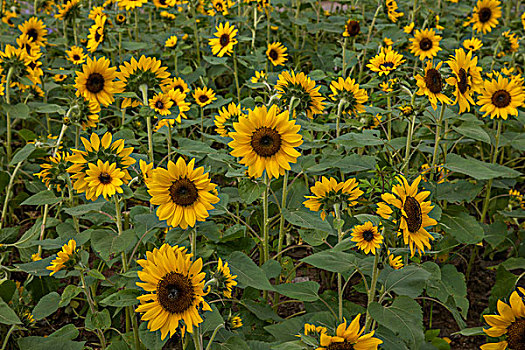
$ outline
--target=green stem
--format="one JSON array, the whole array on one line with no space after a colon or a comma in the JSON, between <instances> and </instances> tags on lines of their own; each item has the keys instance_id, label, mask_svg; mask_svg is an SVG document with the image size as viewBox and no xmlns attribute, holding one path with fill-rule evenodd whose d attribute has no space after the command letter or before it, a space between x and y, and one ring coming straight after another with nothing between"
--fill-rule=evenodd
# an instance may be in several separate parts
<instances>
[{"instance_id":1,"label":"green stem","mask_svg":"<svg viewBox=\"0 0 525 350\"><path fill-rule=\"evenodd\" d=\"M14 180L18 171L20 168L23 162L19 162L15 168L10 178L6 192L4 203L0 219L0 229L2 229L6 216L9 201L12 188L14 184Z\"/></svg>"},{"instance_id":2,"label":"green stem","mask_svg":"<svg viewBox=\"0 0 525 350\"><path fill-rule=\"evenodd\" d=\"M138 41L139 41L139 35L138 18L138 10L136 7L134 11L135 29L135 40Z\"/></svg>"},{"instance_id":3,"label":"green stem","mask_svg":"<svg viewBox=\"0 0 525 350\"><path fill-rule=\"evenodd\" d=\"M152 123L151 118L151 114L147 114L149 115L146 118L147 125L148 143L148 153L149 161L153 163L154 161L153 140ZM139 86L139 89L142 93L142 97L144 106L148 106L148 86L143 84Z\"/></svg>"},{"instance_id":4,"label":"green stem","mask_svg":"<svg viewBox=\"0 0 525 350\"><path fill-rule=\"evenodd\" d=\"M200 41L199 36L196 19L197 21L194 3L189 6L191 11L193 26L194 34L195 40L194 40L196 48L197 54L197 64L200 68L201 62L200 45Z\"/></svg>"},{"instance_id":5,"label":"green stem","mask_svg":"<svg viewBox=\"0 0 525 350\"><path fill-rule=\"evenodd\" d=\"M242 102L241 101L240 96L240 91L238 75L237 59L236 55L236 51L234 49L233 55L234 73L235 85L236 83L237 99L238 103Z\"/></svg>"},{"instance_id":6,"label":"green stem","mask_svg":"<svg viewBox=\"0 0 525 350\"><path fill-rule=\"evenodd\" d=\"M45 228L46 226L49 209L49 204L45 204L44 206L44 210L41 227L39 239L39 241L42 241L44 236ZM39 245L37 255L38 253L38 257L41 257L42 249L42 245Z\"/></svg>"},{"instance_id":7,"label":"green stem","mask_svg":"<svg viewBox=\"0 0 525 350\"><path fill-rule=\"evenodd\" d=\"M435 134L435 141L433 153L432 165L432 169L433 173L436 173L436 169L438 154L439 145L441 138L441 126L446 106L445 103L442 103L441 108L440 114L438 120L435 122L437 122Z\"/></svg>"},{"instance_id":8,"label":"green stem","mask_svg":"<svg viewBox=\"0 0 525 350\"><path fill-rule=\"evenodd\" d=\"M278 253L279 255L282 250L284 240L285 232L284 228L285 220L283 213L284 210L286 206L287 193L288 177L288 171L285 171L282 188L281 212L280 219L279 231L278 242L277 255ZM281 256L279 256L278 260L280 263L281 259Z\"/></svg>"},{"instance_id":9,"label":"green stem","mask_svg":"<svg viewBox=\"0 0 525 350\"><path fill-rule=\"evenodd\" d=\"M5 337L1 350L5 350L7 346L7 343L10 337L10 336L16 327L16 325L12 325L9 329Z\"/></svg>"},{"instance_id":10,"label":"green stem","mask_svg":"<svg viewBox=\"0 0 525 350\"><path fill-rule=\"evenodd\" d=\"M57 154L60 147L61 141L65 132L68 127L66 124L63 124L61 128L61 130L52 153L52 155L54 158Z\"/></svg>"},{"instance_id":11,"label":"green stem","mask_svg":"<svg viewBox=\"0 0 525 350\"><path fill-rule=\"evenodd\" d=\"M7 135L6 145L7 157L7 163L9 163L11 159L12 155L12 142L11 137L12 139L12 129L10 115L8 111L6 111ZM10 105L10 85L12 76L14 71L13 72L13 67L10 67L7 74L6 79L5 96L6 104Z\"/></svg>"},{"instance_id":12,"label":"green stem","mask_svg":"<svg viewBox=\"0 0 525 350\"><path fill-rule=\"evenodd\" d=\"M90 308L91 313L94 314L96 313L96 309L91 295L90 290L87 286L84 275L85 270L83 268L80 272L80 276L82 284L82 289L83 289L86 296L86 299ZM101 348L104 349L106 348L106 341L103 333L101 329L96 328L96 333L101 343Z\"/></svg>"},{"instance_id":13,"label":"green stem","mask_svg":"<svg viewBox=\"0 0 525 350\"><path fill-rule=\"evenodd\" d=\"M214 339L217 333L220 328L224 327L224 324L221 324L217 326L213 332L208 343L206 347L206 350L210 350Z\"/></svg>"},{"instance_id":14,"label":"green stem","mask_svg":"<svg viewBox=\"0 0 525 350\"><path fill-rule=\"evenodd\" d=\"M343 322L343 296L342 277L342 273L337 273L337 277L338 299L338 316L339 322ZM343 234L342 229L342 225L340 213L340 203L335 203L334 206L334 210L336 218L336 223L334 223L337 228L338 243L341 243Z\"/></svg>"},{"instance_id":15,"label":"green stem","mask_svg":"<svg viewBox=\"0 0 525 350\"><path fill-rule=\"evenodd\" d=\"M200 124L201 128L201 141L204 141L204 111L203 107L200 107L200 116L201 122Z\"/></svg>"},{"instance_id":16,"label":"green stem","mask_svg":"<svg viewBox=\"0 0 525 350\"><path fill-rule=\"evenodd\" d=\"M375 255L374 262L372 277L371 285L368 294L367 309L365 325L365 332L368 332L370 326L372 322L372 319L368 311L371 304L374 300L375 296L377 283L379 272L378 266L379 260L380 251L378 250Z\"/></svg>"},{"instance_id":17,"label":"green stem","mask_svg":"<svg viewBox=\"0 0 525 350\"><path fill-rule=\"evenodd\" d=\"M203 348L201 341L200 330L200 328L198 327L194 330L193 337L195 350L202 350Z\"/></svg>"},{"instance_id":18,"label":"green stem","mask_svg":"<svg viewBox=\"0 0 525 350\"><path fill-rule=\"evenodd\" d=\"M415 119L416 115L414 112L409 123L409 128L407 138L405 153L405 162L403 166L402 171L404 171L409 164L410 159L411 145L414 130L415 124Z\"/></svg>"},{"instance_id":19,"label":"green stem","mask_svg":"<svg viewBox=\"0 0 525 350\"><path fill-rule=\"evenodd\" d=\"M359 69L358 82L360 82L364 66L365 66L366 56L367 50L366 48L370 40L373 29L375 25L376 20L379 14L379 13L383 6L378 1L378 5L369 29L369 30L365 44L365 48L363 52L362 62Z\"/></svg>"},{"instance_id":20,"label":"green stem","mask_svg":"<svg viewBox=\"0 0 525 350\"><path fill-rule=\"evenodd\" d=\"M171 160L172 141L172 131L171 124L168 122L167 128L168 126L167 141L168 152L167 157L168 157L168 161Z\"/></svg>"},{"instance_id":21,"label":"green stem","mask_svg":"<svg viewBox=\"0 0 525 350\"><path fill-rule=\"evenodd\" d=\"M191 243L190 241L191 247L191 253L192 253L195 260L197 259L197 227L196 225L193 229L193 231L190 235Z\"/></svg>"},{"instance_id":22,"label":"green stem","mask_svg":"<svg viewBox=\"0 0 525 350\"><path fill-rule=\"evenodd\" d=\"M387 129L387 139L390 141L392 137L392 119L391 100L391 96L389 92L387 95L387 108L388 112Z\"/></svg>"},{"instance_id":23,"label":"green stem","mask_svg":"<svg viewBox=\"0 0 525 350\"><path fill-rule=\"evenodd\" d=\"M269 260L269 235L268 204L270 181L267 173L264 176L264 181L265 189L263 193L263 256L261 260L261 265L265 263L265 262Z\"/></svg>"},{"instance_id":24,"label":"green stem","mask_svg":"<svg viewBox=\"0 0 525 350\"><path fill-rule=\"evenodd\" d=\"M73 32L75 45L77 46L78 44L77 32L76 17L74 17L72 18L73 26Z\"/></svg>"},{"instance_id":25,"label":"green stem","mask_svg":"<svg viewBox=\"0 0 525 350\"><path fill-rule=\"evenodd\" d=\"M345 79L346 77L346 51L347 41L347 37L344 37L342 45L342 78Z\"/></svg>"}]
</instances>

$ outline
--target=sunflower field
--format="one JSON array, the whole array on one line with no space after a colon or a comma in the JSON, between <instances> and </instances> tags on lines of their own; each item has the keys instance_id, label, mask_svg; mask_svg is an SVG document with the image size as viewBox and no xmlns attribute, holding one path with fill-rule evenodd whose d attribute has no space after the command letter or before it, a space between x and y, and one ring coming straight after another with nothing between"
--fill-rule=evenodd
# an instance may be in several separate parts
<instances>
[{"instance_id":1,"label":"sunflower field","mask_svg":"<svg viewBox=\"0 0 525 350\"><path fill-rule=\"evenodd\" d=\"M87 349L266 350L372 350L525 349L525 82L525 3L520 0L94 0L1 0L0 79L0 349L75 350Z\"/></svg>"}]
</instances>

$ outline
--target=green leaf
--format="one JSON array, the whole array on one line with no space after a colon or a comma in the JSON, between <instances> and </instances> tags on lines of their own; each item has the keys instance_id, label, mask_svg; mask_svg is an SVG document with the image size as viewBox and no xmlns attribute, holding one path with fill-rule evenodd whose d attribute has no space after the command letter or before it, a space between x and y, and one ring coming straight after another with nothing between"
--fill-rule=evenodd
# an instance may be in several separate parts
<instances>
[{"instance_id":1,"label":"green leaf","mask_svg":"<svg viewBox=\"0 0 525 350\"><path fill-rule=\"evenodd\" d=\"M489 299L489 306L491 309L495 309L498 299L503 299L509 297L509 292L515 289L515 285L518 277L514 274L508 271L500 264L496 272L496 282L492 288Z\"/></svg>"},{"instance_id":2,"label":"green leaf","mask_svg":"<svg viewBox=\"0 0 525 350\"><path fill-rule=\"evenodd\" d=\"M239 284L239 287L244 288L248 286L261 290L268 290L273 291L274 287L269 282L264 271L253 262L250 258L240 251L236 251L231 254L227 260L229 263L230 268L233 274L238 275L237 280Z\"/></svg>"},{"instance_id":3,"label":"green leaf","mask_svg":"<svg viewBox=\"0 0 525 350\"><path fill-rule=\"evenodd\" d=\"M514 258L516 257L511 257L505 261L501 264L506 270L525 269L525 258L520 257Z\"/></svg>"},{"instance_id":4,"label":"green leaf","mask_svg":"<svg viewBox=\"0 0 525 350\"><path fill-rule=\"evenodd\" d=\"M470 328L466 328L452 334L453 335L459 334L465 336L474 336L481 335L486 336L486 335L483 330L484 327L474 327Z\"/></svg>"},{"instance_id":5,"label":"green leaf","mask_svg":"<svg viewBox=\"0 0 525 350\"><path fill-rule=\"evenodd\" d=\"M515 170L498 164L494 164L483 162L471 157L464 158L456 154L449 154L447 157L447 161L444 167L452 171L468 175L478 180L487 180L500 177L507 178L514 178L520 176L520 172Z\"/></svg>"},{"instance_id":6,"label":"green leaf","mask_svg":"<svg viewBox=\"0 0 525 350\"><path fill-rule=\"evenodd\" d=\"M87 275L99 280L105 280L105 276L99 271L95 269L92 269L88 271Z\"/></svg>"},{"instance_id":7,"label":"green leaf","mask_svg":"<svg viewBox=\"0 0 525 350\"><path fill-rule=\"evenodd\" d=\"M161 332L158 330L152 333L147 327L148 322L141 322L139 329L139 337L146 349L151 350L161 350L165 344L170 338L166 337L163 341L161 338Z\"/></svg>"},{"instance_id":8,"label":"green leaf","mask_svg":"<svg viewBox=\"0 0 525 350\"><path fill-rule=\"evenodd\" d=\"M95 202L97 203L92 203L80 205L72 208L64 208L63 211L68 214L72 216L80 216L88 213L94 211L100 211L103 206L104 206L105 202Z\"/></svg>"},{"instance_id":9,"label":"green leaf","mask_svg":"<svg viewBox=\"0 0 525 350\"><path fill-rule=\"evenodd\" d=\"M332 228L328 222L321 220L318 213L316 212L300 210L296 210L292 211L285 208L281 211L285 219L292 224L302 228L314 229L326 232L333 232Z\"/></svg>"},{"instance_id":10,"label":"green leaf","mask_svg":"<svg viewBox=\"0 0 525 350\"><path fill-rule=\"evenodd\" d=\"M363 130L363 133L355 133L353 132L347 133L329 142L344 146L348 150L361 147L368 146L382 145L385 141L380 138L380 132L376 130Z\"/></svg>"},{"instance_id":11,"label":"green leaf","mask_svg":"<svg viewBox=\"0 0 525 350\"><path fill-rule=\"evenodd\" d=\"M137 240L134 230L126 230L120 235L115 234L113 231L100 229L101 230L92 230L91 239L93 249L107 262L119 254L127 248L135 244Z\"/></svg>"},{"instance_id":12,"label":"green leaf","mask_svg":"<svg viewBox=\"0 0 525 350\"><path fill-rule=\"evenodd\" d=\"M283 320L280 316L277 315L271 307L267 304L263 303L259 303L249 299L243 300L242 305L255 315L258 319L265 321L274 321L279 322Z\"/></svg>"},{"instance_id":13,"label":"green leaf","mask_svg":"<svg viewBox=\"0 0 525 350\"><path fill-rule=\"evenodd\" d=\"M33 310L32 314L36 320L42 319L52 314L58 310L61 299L60 295L55 292L51 292L40 299L39 301Z\"/></svg>"},{"instance_id":14,"label":"green leaf","mask_svg":"<svg viewBox=\"0 0 525 350\"><path fill-rule=\"evenodd\" d=\"M123 307L135 305L140 302L136 299L140 294L138 290L132 289L124 289L116 292L103 299L100 303L103 306L119 307Z\"/></svg>"},{"instance_id":15,"label":"green leaf","mask_svg":"<svg viewBox=\"0 0 525 350\"><path fill-rule=\"evenodd\" d=\"M261 197L265 189L265 185L260 183L255 182L249 179L243 179L239 184L238 188L239 194L244 203L249 204L253 203L256 200Z\"/></svg>"},{"instance_id":16,"label":"green leaf","mask_svg":"<svg viewBox=\"0 0 525 350\"><path fill-rule=\"evenodd\" d=\"M410 348L416 348L424 341L423 324L423 315L420 305L415 301L409 297L405 296L398 296L390 306L385 307L376 302L371 303L369 310L371 317L381 325L395 333L407 343Z\"/></svg>"},{"instance_id":17,"label":"green leaf","mask_svg":"<svg viewBox=\"0 0 525 350\"><path fill-rule=\"evenodd\" d=\"M8 305L3 299L0 299L0 323L8 325L21 324L20 320L16 314Z\"/></svg>"},{"instance_id":18,"label":"green leaf","mask_svg":"<svg viewBox=\"0 0 525 350\"><path fill-rule=\"evenodd\" d=\"M15 290L16 290L16 284L14 281L10 280L5 280L0 283L0 296L4 302L8 303L11 300Z\"/></svg>"},{"instance_id":19,"label":"green leaf","mask_svg":"<svg viewBox=\"0 0 525 350\"><path fill-rule=\"evenodd\" d=\"M200 327L201 327L202 334L206 334L206 332L213 332L219 325L224 324L224 320L221 315L217 308L214 304L211 305L212 311L210 312L206 312L204 315L204 321Z\"/></svg>"},{"instance_id":20,"label":"green leaf","mask_svg":"<svg viewBox=\"0 0 525 350\"><path fill-rule=\"evenodd\" d=\"M60 198L56 197L53 192L48 190L44 190L30 197L23 201L20 205L42 205L49 204L49 205L57 203L60 201Z\"/></svg>"},{"instance_id":21,"label":"green leaf","mask_svg":"<svg viewBox=\"0 0 525 350\"><path fill-rule=\"evenodd\" d=\"M97 329L104 330L108 329L111 325L111 318L108 309L104 309L101 311L96 311L92 314L89 310L85 322L85 328L88 330L93 330Z\"/></svg>"},{"instance_id":22,"label":"green leaf","mask_svg":"<svg viewBox=\"0 0 525 350\"><path fill-rule=\"evenodd\" d=\"M468 122L466 122L457 127L453 126L452 125L452 129L460 134L470 138L490 144L491 142L490 136L488 134L483 128L476 124Z\"/></svg>"},{"instance_id":23,"label":"green leaf","mask_svg":"<svg viewBox=\"0 0 525 350\"><path fill-rule=\"evenodd\" d=\"M242 339L238 336L232 336L224 343L218 343L216 347L214 347L214 348L222 350L250 350L250 349L247 343Z\"/></svg>"},{"instance_id":24,"label":"green leaf","mask_svg":"<svg viewBox=\"0 0 525 350\"><path fill-rule=\"evenodd\" d=\"M444 231L452 236L459 242L465 244L476 244L482 241L484 234L483 228L475 218L470 215L461 207L452 207L443 211L439 224L443 227Z\"/></svg>"},{"instance_id":25,"label":"green leaf","mask_svg":"<svg viewBox=\"0 0 525 350\"><path fill-rule=\"evenodd\" d=\"M57 113L63 115L67 112L60 106L56 104L53 104L39 103L37 107L35 108L35 112L40 113Z\"/></svg>"},{"instance_id":26,"label":"green leaf","mask_svg":"<svg viewBox=\"0 0 525 350\"><path fill-rule=\"evenodd\" d=\"M379 279L384 284L386 293L392 291L399 295L405 295L414 298L420 296L427 281L431 275L427 270L415 265L410 265L398 270L390 269L384 269L381 273Z\"/></svg>"},{"instance_id":27,"label":"green leaf","mask_svg":"<svg viewBox=\"0 0 525 350\"><path fill-rule=\"evenodd\" d=\"M298 232L301 238L302 239L308 244L315 247L320 245L324 243L329 234L328 232L319 230L311 229L299 229Z\"/></svg>"},{"instance_id":28,"label":"green leaf","mask_svg":"<svg viewBox=\"0 0 525 350\"><path fill-rule=\"evenodd\" d=\"M469 202L473 201L476 197L481 191L483 187L483 183L473 183L466 180L460 180L453 183L445 182L438 184L435 196L437 200L445 200L452 203L460 203L464 201Z\"/></svg>"},{"instance_id":29,"label":"green leaf","mask_svg":"<svg viewBox=\"0 0 525 350\"><path fill-rule=\"evenodd\" d=\"M29 116L30 110L28 106L23 103L19 103L15 105L11 105L5 104L2 106L6 113L9 113L11 119L27 119Z\"/></svg>"},{"instance_id":30,"label":"green leaf","mask_svg":"<svg viewBox=\"0 0 525 350\"><path fill-rule=\"evenodd\" d=\"M21 162L25 161L31 154L35 149L35 145L33 144L26 144L23 148L18 151L17 152L13 157L10 163L8 164L13 166L16 165Z\"/></svg>"},{"instance_id":31,"label":"green leaf","mask_svg":"<svg viewBox=\"0 0 525 350\"><path fill-rule=\"evenodd\" d=\"M311 281L306 281L302 282L281 284L275 286L275 290L279 293L290 298L291 298L306 302L311 302L315 301L319 299L318 293L320 286L317 282Z\"/></svg>"},{"instance_id":32,"label":"green leaf","mask_svg":"<svg viewBox=\"0 0 525 350\"><path fill-rule=\"evenodd\" d=\"M359 267L359 260L356 256L351 254L338 251L336 251L332 250L326 250L306 257L300 260L303 262L311 265L318 268L329 271L334 272L342 273Z\"/></svg>"},{"instance_id":33,"label":"green leaf","mask_svg":"<svg viewBox=\"0 0 525 350\"><path fill-rule=\"evenodd\" d=\"M75 285L69 285L66 286L61 297L61 299L58 306L63 307L69 305L72 299L82 292L81 288Z\"/></svg>"},{"instance_id":34,"label":"green leaf","mask_svg":"<svg viewBox=\"0 0 525 350\"><path fill-rule=\"evenodd\" d=\"M122 44L122 49L129 51L132 51L145 50L149 48L149 44L145 42L136 42L122 41L121 46Z\"/></svg>"}]
</instances>

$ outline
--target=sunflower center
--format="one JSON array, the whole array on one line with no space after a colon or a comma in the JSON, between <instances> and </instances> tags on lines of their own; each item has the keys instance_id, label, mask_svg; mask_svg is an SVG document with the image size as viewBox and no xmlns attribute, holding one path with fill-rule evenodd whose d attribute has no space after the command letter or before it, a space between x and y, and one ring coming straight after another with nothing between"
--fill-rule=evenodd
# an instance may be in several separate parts
<instances>
[{"instance_id":1,"label":"sunflower center","mask_svg":"<svg viewBox=\"0 0 525 350\"><path fill-rule=\"evenodd\" d=\"M87 90L93 93L97 93L103 90L104 88L105 80L103 76L99 73L92 73L88 76L87 80L86 85Z\"/></svg>"},{"instance_id":2,"label":"sunflower center","mask_svg":"<svg viewBox=\"0 0 525 350\"><path fill-rule=\"evenodd\" d=\"M184 88L180 85L178 85L172 88L175 90L178 90L182 93L184 93Z\"/></svg>"},{"instance_id":3,"label":"sunflower center","mask_svg":"<svg viewBox=\"0 0 525 350\"><path fill-rule=\"evenodd\" d=\"M458 77L459 79L457 85L459 90L463 95L468 89L468 77L466 71L462 68L461 68L458 73Z\"/></svg>"},{"instance_id":4,"label":"sunflower center","mask_svg":"<svg viewBox=\"0 0 525 350\"><path fill-rule=\"evenodd\" d=\"M111 175L105 172L101 172L98 178L100 182L101 183L105 185L106 185L112 182L110 181L112 180Z\"/></svg>"},{"instance_id":5,"label":"sunflower center","mask_svg":"<svg viewBox=\"0 0 525 350\"><path fill-rule=\"evenodd\" d=\"M433 45L433 41L428 38L424 38L420 41L419 46L422 51L427 51L431 49L432 49Z\"/></svg>"},{"instance_id":6,"label":"sunflower center","mask_svg":"<svg viewBox=\"0 0 525 350\"><path fill-rule=\"evenodd\" d=\"M372 241L374 238L374 232L371 230L365 230L362 234L363 239L368 242Z\"/></svg>"},{"instance_id":7,"label":"sunflower center","mask_svg":"<svg viewBox=\"0 0 525 350\"><path fill-rule=\"evenodd\" d=\"M160 5L165 6L166 4L166 0L161 0L159 1Z\"/></svg>"},{"instance_id":8,"label":"sunflower center","mask_svg":"<svg viewBox=\"0 0 525 350\"><path fill-rule=\"evenodd\" d=\"M200 97L198 98L201 103L203 103L207 102L209 98L207 97L209 96L204 95L200 95L202 96L198 96Z\"/></svg>"},{"instance_id":9,"label":"sunflower center","mask_svg":"<svg viewBox=\"0 0 525 350\"><path fill-rule=\"evenodd\" d=\"M230 41L230 38L228 34L222 34L219 40L221 46L224 47L228 45Z\"/></svg>"},{"instance_id":10,"label":"sunflower center","mask_svg":"<svg viewBox=\"0 0 525 350\"><path fill-rule=\"evenodd\" d=\"M163 109L164 107L164 103L161 101L159 100L155 102L155 108L159 109Z\"/></svg>"},{"instance_id":11,"label":"sunflower center","mask_svg":"<svg viewBox=\"0 0 525 350\"><path fill-rule=\"evenodd\" d=\"M164 310L174 314L179 314L183 313L191 307L195 299L195 295L194 288L190 279L182 274L174 272L170 272L163 277L159 282L157 286L157 300Z\"/></svg>"},{"instance_id":12,"label":"sunflower center","mask_svg":"<svg viewBox=\"0 0 525 350\"><path fill-rule=\"evenodd\" d=\"M508 335L507 339L509 347L509 349L516 350L525 350L525 319L518 319L508 327Z\"/></svg>"},{"instance_id":13,"label":"sunflower center","mask_svg":"<svg viewBox=\"0 0 525 350\"><path fill-rule=\"evenodd\" d=\"M182 206L187 206L191 205L195 203L198 197L198 190L193 181L186 178L182 178L177 180L170 186L169 190L171 198L175 204Z\"/></svg>"},{"instance_id":14,"label":"sunflower center","mask_svg":"<svg viewBox=\"0 0 525 350\"><path fill-rule=\"evenodd\" d=\"M97 30L94 37L95 41L98 42L100 41L102 36L99 32L98 30Z\"/></svg>"},{"instance_id":15,"label":"sunflower center","mask_svg":"<svg viewBox=\"0 0 525 350\"><path fill-rule=\"evenodd\" d=\"M510 103L511 101L511 97L509 93L505 90L498 90L493 94L492 98L492 102L495 106L499 108L503 108L507 107Z\"/></svg>"},{"instance_id":16,"label":"sunflower center","mask_svg":"<svg viewBox=\"0 0 525 350\"><path fill-rule=\"evenodd\" d=\"M78 61L76 60L80 60L80 56L76 54L73 55L73 60Z\"/></svg>"},{"instance_id":17,"label":"sunflower center","mask_svg":"<svg viewBox=\"0 0 525 350\"><path fill-rule=\"evenodd\" d=\"M341 342L331 343L327 348L327 350L350 350L354 349L354 348L350 342L344 341L345 342Z\"/></svg>"},{"instance_id":18,"label":"sunflower center","mask_svg":"<svg viewBox=\"0 0 525 350\"><path fill-rule=\"evenodd\" d=\"M381 63L381 68L386 69L392 69L394 67L394 63L390 62L386 62L382 64Z\"/></svg>"},{"instance_id":19,"label":"sunflower center","mask_svg":"<svg viewBox=\"0 0 525 350\"><path fill-rule=\"evenodd\" d=\"M281 148L281 137L279 133L274 129L266 127L261 127L254 131L251 138L251 145L254 151L258 155L262 157L270 157L276 154Z\"/></svg>"},{"instance_id":20,"label":"sunflower center","mask_svg":"<svg viewBox=\"0 0 525 350\"><path fill-rule=\"evenodd\" d=\"M271 51L270 49L269 55L272 60L277 60L278 58L278 54L276 50L272 49Z\"/></svg>"},{"instance_id":21,"label":"sunflower center","mask_svg":"<svg viewBox=\"0 0 525 350\"><path fill-rule=\"evenodd\" d=\"M484 7L485 8L481 8L478 13L479 20L481 23L485 23L489 21L491 19L492 15L492 11L490 8Z\"/></svg>"},{"instance_id":22,"label":"sunflower center","mask_svg":"<svg viewBox=\"0 0 525 350\"><path fill-rule=\"evenodd\" d=\"M38 33L36 29L34 28L32 28L27 31L26 35L31 38L31 39L34 43L38 38Z\"/></svg>"},{"instance_id":23,"label":"sunflower center","mask_svg":"<svg viewBox=\"0 0 525 350\"><path fill-rule=\"evenodd\" d=\"M360 31L360 27L359 22L353 20L348 23L346 28L347 32L350 36L356 36Z\"/></svg>"},{"instance_id":24,"label":"sunflower center","mask_svg":"<svg viewBox=\"0 0 525 350\"><path fill-rule=\"evenodd\" d=\"M412 234L418 232L422 225L422 216L421 207L418 201L413 197L407 196L404 203L403 208L407 216L405 218L407 223L408 229Z\"/></svg>"},{"instance_id":25,"label":"sunflower center","mask_svg":"<svg viewBox=\"0 0 525 350\"><path fill-rule=\"evenodd\" d=\"M427 71L424 80L427 88L433 93L440 93L442 90L442 79L441 75L437 69L433 68L432 68Z\"/></svg>"}]
</instances>

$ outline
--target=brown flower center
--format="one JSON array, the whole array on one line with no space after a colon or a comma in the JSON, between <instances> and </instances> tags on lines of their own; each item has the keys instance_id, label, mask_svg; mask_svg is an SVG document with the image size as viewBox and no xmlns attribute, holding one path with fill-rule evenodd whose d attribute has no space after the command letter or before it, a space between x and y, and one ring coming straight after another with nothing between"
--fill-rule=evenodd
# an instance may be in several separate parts
<instances>
[{"instance_id":1,"label":"brown flower center","mask_svg":"<svg viewBox=\"0 0 525 350\"><path fill-rule=\"evenodd\" d=\"M164 310L173 314L179 314L183 313L191 307L195 299L195 294L193 285L188 277L176 272L170 272L163 277L158 283L157 288L157 298L159 303Z\"/></svg>"},{"instance_id":2,"label":"brown flower center","mask_svg":"<svg viewBox=\"0 0 525 350\"><path fill-rule=\"evenodd\" d=\"M394 68L394 63L390 62L385 62L381 64L380 67L385 70L389 70Z\"/></svg>"},{"instance_id":3,"label":"brown flower center","mask_svg":"<svg viewBox=\"0 0 525 350\"><path fill-rule=\"evenodd\" d=\"M374 238L374 232L372 230L368 229L362 233L362 235L363 239L368 242L372 241Z\"/></svg>"},{"instance_id":4,"label":"brown flower center","mask_svg":"<svg viewBox=\"0 0 525 350\"><path fill-rule=\"evenodd\" d=\"M208 96L204 95L200 95L199 98L198 98L201 103L205 103L209 100Z\"/></svg>"},{"instance_id":5,"label":"brown flower center","mask_svg":"<svg viewBox=\"0 0 525 350\"><path fill-rule=\"evenodd\" d=\"M101 172L98 178L100 182L101 183L105 185L106 185L112 182L110 181L112 180L111 175L105 172Z\"/></svg>"},{"instance_id":6,"label":"brown flower center","mask_svg":"<svg viewBox=\"0 0 525 350\"><path fill-rule=\"evenodd\" d=\"M104 77L99 73L92 73L88 76L86 84L86 89L92 93L98 93L104 89L105 81Z\"/></svg>"},{"instance_id":7,"label":"brown flower center","mask_svg":"<svg viewBox=\"0 0 525 350\"><path fill-rule=\"evenodd\" d=\"M409 232L414 233L418 232L422 225L422 216L421 207L418 201L413 197L407 196L404 203L403 208L406 214L405 218Z\"/></svg>"},{"instance_id":8,"label":"brown flower center","mask_svg":"<svg viewBox=\"0 0 525 350\"><path fill-rule=\"evenodd\" d=\"M481 8L478 13L479 20L481 23L485 23L489 21L491 19L492 15L492 11L490 8L484 7L485 8Z\"/></svg>"},{"instance_id":9,"label":"brown flower center","mask_svg":"<svg viewBox=\"0 0 525 350\"><path fill-rule=\"evenodd\" d=\"M462 68L461 68L458 73L458 80L457 84L459 91L463 94L467 91L469 87L468 82L468 77L466 71Z\"/></svg>"},{"instance_id":10,"label":"brown flower center","mask_svg":"<svg viewBox=\"0 0 525 350\"><path fill-rule=\"evenodd\" d=\"M97 30L94 37L95 42L97 42L101 41L102 36L99 32L98 30Z\"/></svg>"},{"instance_id":11,"label":"brown flower center","mask_svg":"<svg viewBox=\"0 0 525 350\"><path fill-rule=\"evenodd\" d=\"M277 60L279 55L278 54L276 50L272 49L271 49L269 53L269 57L273 60Z\"/></svg>"},{"instance_id":12,"label":"brown flower center","mask_svg":"<svg viewBox=\"0 0 525 350\"><path fill-rule=\"evenodd\" d=\"M276 154L281 148L281 136L275 129L271 129L267 127L261 127L254 131L251 138L251 145L253 149L256 154L262 157L270 157Z\"/></svg>"},{"instance_id":13,"label":"brown flower center","mask_svg":"<svg viewBox=\"0 0 525 350\"><path fill-rule=\"evenodd\" d=\"M220 45L223 47L227 46L229 44L230 40L230 38L228 34L222 34L219 40Z\"/></svg>"},{"instance_id":14,"label":"brown flower center","mask_svg":"<svg viewBox=\"0 0 525 350\"><path fill-rule=\"evenodd\" d=\"M433 41L428 38L424 38L420 41L419 46L422 51L427 51L431 49L432 49L433 45Z\"/></svg>"},{"instance_id":15,"label":"brown flower center","mask_svg":"<svg viewBox=\"0 0 525 350\"><path fill-rule=\"evenodd\" d=\"M358 21L352 20L348 22L346 26L346 30L349 36L356 36L360 31L360 25Z\"/></svg>"},{"instance_id":16,"label":"brown flower center","mask_svg":"<svg viewBox=\"0 0 525 350\"><path fill-rule=\"evenodd\" d=\"M26 34L29 38L30 37L33 42L37 42L36 41L38 38L38 33L36 29L34 28L32 28L28 30Z\"/></svg>"},{"instance_id":17,"label":"brown flower center","mask_svg":"<svg viewBox=\"0 0 525 350\"><path fill-rule=\"evenodd\" d=\"M491 100L492 100L493 105L494 105L499 108L503 108L507 107L510 103L511 101L511 97L509 93L505 90L497 90L493 95Z\"/></svg>"},{"instance_id":18,"label":"brown flower center","mask_svg":"<svg viewBox=\"0 0 525 350\"><path fill-rule=\"evenodd\" d=\"M441 92L442 90L442 79L441 75L437 69L433 68L432 68L427 71L424 79L426 86L432 93L436 94Z\"/></svg>"},{"instance_id":19,"label":"brown flower center","mask_svg":"<svg viewBox=\"0 0 525 350\"><path fill-rule=\"evenodd\" d=\"M525 319L519 318L508 327L507 332L507 338L509 349L516 350L525 350Z\"/></svg>"},{"instance_id":20,"label":"brown flower center","mask_svg":"<svg viewBox=\"0 0 525 350\"><path fill-rule=\"evenodd\" d=\"M184 88L180 85L178 85L176 86L173 87L174 91L175 89L181 91L179 92L184 93Z\"/></svg>"},{"instance_id":21,"label":"brown flower center","mask_svg":"<svg viewBox=\"0 0 525 350\"><path fill-rule=\"evenodd\" d=\"M344 341L345 342L341 342L331 343L329 346L328 344L327 350L350 350L354 349L354 348L350 342Z\"/></svg>"},{"instance_id":22,"label":"brown flower center","mask_svg":"<svg viewBox=\"0 0 525 350\"><path fill-rule=\"evenodd\" d=\"M72 58L74 58L72 59L76 61L80 60L80 56L78 54L74 54Z\"/></svg>"},{"instance_id":23,"label":"brown flower center","mask_svg":"<svg viewBox=\"0 0 525 350\"><path fill-rule=\"evenodd\" d=\"M155 108L158 109L163 109L164 107L164 103L161 101L159 100L155 102Z\"/></svg>"},{"instance_id":24,"label":"brown flower center","mask_svg":"<svg viewBox=\"0 0 525 350\"><path fill-rule=\"evenodd\" d=\"M198 190L194 183L190 180L186 178L181 178L172 183L169 189L170 196L174 203L181 206L188 206L193 204L197 201L198 197Z\"/></svg>"}]
</instances>

